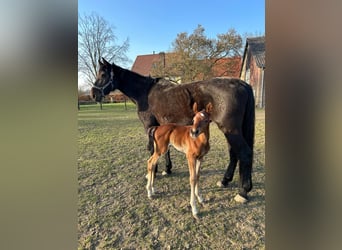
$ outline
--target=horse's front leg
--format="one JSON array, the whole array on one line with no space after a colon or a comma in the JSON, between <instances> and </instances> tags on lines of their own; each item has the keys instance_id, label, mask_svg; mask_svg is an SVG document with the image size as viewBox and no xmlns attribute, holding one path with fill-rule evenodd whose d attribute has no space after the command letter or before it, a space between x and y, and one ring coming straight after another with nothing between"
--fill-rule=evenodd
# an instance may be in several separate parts
<instances>
[{"instance_id":1,"label":"horse's front leg","mask_svg":"<svg viewBox=\"0 0 342 250\"><path fill-rule=\"evenodd\" d=\"M170 156L170 150L168 150L165 155L165 159L166 165L165 171L162 172L162 175L168 175L172 173L171 168L172 170L172 164Z\"/></svg>"},{"instance_id":2,"label":"horse's front leg","mask_svg":"<svg viewBox=\"0 0 342 250\"><path fill-rule=\"evenodd\" d=\"M195 194L199 203L202 204L204 203L204 200L201 194L200 195L199 181L200 175L201 161L197 159L196 162L196 180L197 178L195 188Z\"/></svg>"}]
</instances>

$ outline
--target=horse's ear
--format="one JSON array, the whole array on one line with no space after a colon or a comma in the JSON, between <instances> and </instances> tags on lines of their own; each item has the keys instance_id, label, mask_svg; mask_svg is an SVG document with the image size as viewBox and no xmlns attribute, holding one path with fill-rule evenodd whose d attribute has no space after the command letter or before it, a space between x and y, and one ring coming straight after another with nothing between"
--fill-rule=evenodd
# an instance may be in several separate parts
<instances>
[{"instance_id":1,"label":"horse's ear","mask_svg":"<svg viewBox=\"0 0 342 250\"><path fill-rule=\"evenodd\" d=\"M212 107L213 109L212 104L210 101L206 106L206 112L210 114L212 111Z\"/></svg>"},{"instance_id":2,"label":"horse's ear","mask_svg":"<svg viewBox=\"0 0 342 250\"><path fill-rule=\"evenodd\" d=\"M197 104L198 103L194 102L193 107L193 112L196 113L198 112L198 109Z\"/></svg>"},{"instance_id":3,"label":"horse's ear","mask_svg":"<svg viewBox=\"0 0 342 250\"><path fill-rule=\"evenodd\" d=\"M98 61L98 62L101 67L103 64L99 58Z\"/></svg>"},{"instance_id":4,"label":"horse's ear","mask_svg":"<svg viewBox=\"0 0 342 250\"><path fill-rule=\"evenodd\" d=\"M108 65L112 65L111 64L102 57L102 62L103 60L104 64Z\"/></svg>"}]
</instances>

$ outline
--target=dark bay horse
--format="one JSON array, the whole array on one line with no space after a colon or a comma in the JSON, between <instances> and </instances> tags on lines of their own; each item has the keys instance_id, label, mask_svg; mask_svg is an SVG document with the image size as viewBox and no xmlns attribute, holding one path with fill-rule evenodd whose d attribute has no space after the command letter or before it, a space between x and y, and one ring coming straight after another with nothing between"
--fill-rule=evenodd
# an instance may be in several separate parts
<instances>
[{"instance_id":1,"label":"dark bay horse","mask_svg":"<svg viewBox=\"0 0 342 250\"><path fill-rule=\"evenodd\" d=\"M99 69L95 83L91 90L91 94L98 103L113 90L118 89L131 99L136 105L139 118L143 124L146 132L152 126L156 126L168 123L176 123L182 125L191 125L194 114L192 107L196 101L199 109L204 109L210 101L213 107L211 118L218 126L223 133L228 143L230 160L223 178L219 184L224 187L227 187L229 182L231 182L238 162L239 162L239 193L236 200L242 202L246 202L248 198L247 194L252 188L252 179L251 175L252 169L255 119L255 108L253 91L250 85L239 79L229 78L214 78L209 80L180 84L178 85L164 79L158 78L146 77L108 62L102 57L102 63L99 59ZM166 172L171 173L172 164L171 163L169 153L166 153ZM153 155L153 148L149 148L149 149Z\"/></svg>"},{"instance_id":2,"label":"dark bay horse","mask_svg":"<svg viewBox=\"0 0 342 250\"><path fill-rule=\"evenodd\" d=\"M154 188L155 171L154 169L160 156L164 154L169 150L169 146L171 145L179 151L185 153L188 162L191 192L190 197L190 204L192 209L192 213L195 219L199 219L197 215L198 211L196 204L196 197L200 204L203 204L203 199L200 193L199 184L200 169L202 160L209 150L210 149L209 140L209 132L210 114L212 110L212 103L207 104L206 109L198 112L197 104L195 101L193 108L195 115L193 119L193 125L184 126L173 123L169 123L158 126L154 126L148 129L149 143L154 148L154 152L148 161L148 179L146 188L148 193L148 197L151 198L155 191Z\"/></svg>"}]
</instances>

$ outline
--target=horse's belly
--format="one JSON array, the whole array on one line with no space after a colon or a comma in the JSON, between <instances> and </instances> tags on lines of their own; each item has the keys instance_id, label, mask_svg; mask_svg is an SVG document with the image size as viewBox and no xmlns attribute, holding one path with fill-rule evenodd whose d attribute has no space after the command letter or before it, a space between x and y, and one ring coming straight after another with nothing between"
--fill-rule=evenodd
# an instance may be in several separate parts
<instances>
[{"instance_id":1,"label":"horse's belly","mask_svg":"<svg viewBox=\"0 0 342 250\"><path fill-rule=\"evenodd\" d=\"M191 98L188 91L180 86L164 89L154 89L149 97L149 105L152 113L156 118L159 124L176 123L182 125L190 125L193 117L193 112L191 104Z\"/></svg>"}]
</instances>

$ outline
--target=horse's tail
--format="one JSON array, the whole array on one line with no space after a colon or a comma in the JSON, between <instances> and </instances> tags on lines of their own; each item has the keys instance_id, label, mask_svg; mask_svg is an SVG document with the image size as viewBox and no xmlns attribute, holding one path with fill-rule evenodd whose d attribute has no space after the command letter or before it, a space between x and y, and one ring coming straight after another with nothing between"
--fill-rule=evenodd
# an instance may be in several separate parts
<instances>
[{"instance_id":1,"label":"horse's tail","mask_svg":"<svg viewBox=\"0 0 342 250\"><path fill-rule=\"evenodd\" d=\"M252 151L252 158L253 156L254 137L255 129L255 103L253 91L251 86L247 84L246 88L248 93L248 97L247 101L246 106L244 117L243 126L242 124L243 135L247 143L251 149Z\"/></svg>"},{"instance_id":2,"label":"horse's tail","mask_svg":"<svg viewBox=\"0 0 342 250\"><path fill-rule=\"evenodd\" d=\"M149 152L150 150L151 156L154 152L154 135L156 128L155 126L148 128L147 133L148 137L148 141L147 148Z\"/></svg>"}]
</instances>

